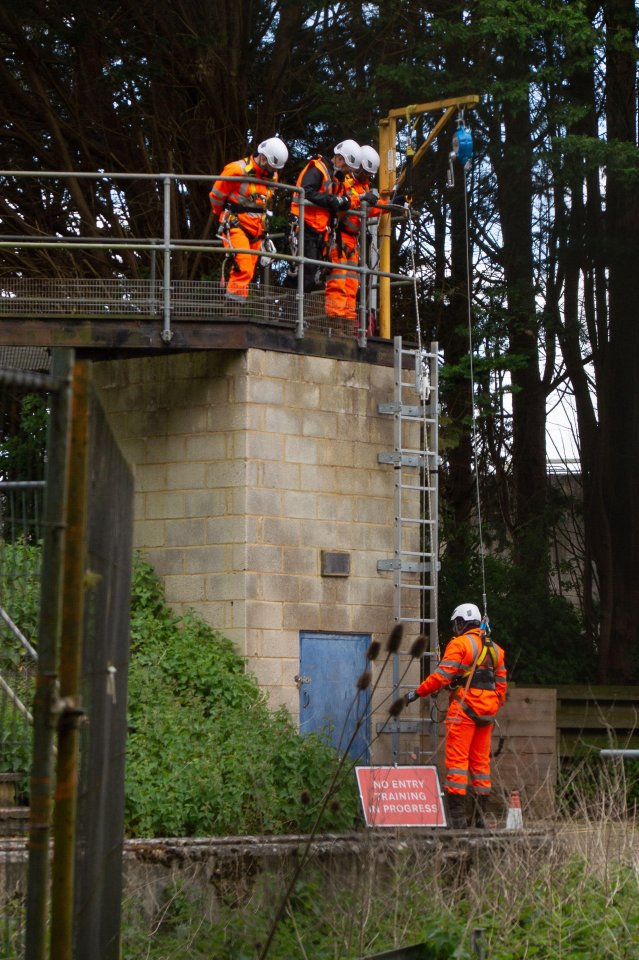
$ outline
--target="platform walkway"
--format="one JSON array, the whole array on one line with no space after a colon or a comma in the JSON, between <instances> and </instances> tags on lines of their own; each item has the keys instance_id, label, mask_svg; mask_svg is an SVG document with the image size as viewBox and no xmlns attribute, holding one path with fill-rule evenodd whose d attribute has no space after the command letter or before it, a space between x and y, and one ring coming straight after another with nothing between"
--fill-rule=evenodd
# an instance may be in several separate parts
<instances>
[{"instance_id":1,"label":"platform walkway","mask_svg":"<svg viewBox=\"0 0 639 960\"><path fill-rule=\"evenodd\" d=\"M293 197L300 208L294 223L295 245L289 247L283 234L273 234L262 252L246 305L228 299L221 277L228 272L228 256L255 251L225 248L218 236L196 239L189 235L189 206L205 204L212 177L168 174L146 175L88 172L0 171L4 183L32 197L56 198L63 213L56 222L56 233L46 234L38 219L30 223L28 213L3 220L0 230L0 343L18 345L19 337L10 322L24 321L36 324L65 321L136 321L148 327L147 321L159 322L161 343L175 346L173 325L237 319L292 328L295 338L302 340L310 330L352 339L363 349L374 331L381 295L387 303L391 284L414 284L414 278L381 270L377 242L377 221L368 216L366 205L354 212L360 217L359 262L348 267L360 276L356 321L326 316L323 288L305 295L304 272L327 267L327 261L308 259L304 254L304 210L307 205L302 188L282 183L273 185L281 215L286 213ZM153 214L143 222L160 228L160 236L136 236L134 222L146 203ZM382 220L414 217L408 207L389 207ZM293 288L278 285L287 270L297 277ZM251 183L252 178L218 178ZM202 279L203 263L208 275L218 279ZM133 180L130 194L125 186Z\"/></svg>"},{"instance_id":2,"label":"platform walkway","mask_svg":"<svg viewBox=\"0 0 639 960\"><path fill-rule=\"evenodd\" d=\"M0 293L0 319L50 319L157 320L163 323L166 311L163 286L160 282L146 279L14 278L2 281ZM299 324L297 291L274 285L261 284L253 289L245 305L226 299L224 287L217 281L177 281L171 282L169 307L171 320L199 322L226 319L247 320L295 327ZM357 323L325 315L322 290L303 296L303 328L322 331L330 335L354 337L358 335Z\"/></svg>"}]
</instances>

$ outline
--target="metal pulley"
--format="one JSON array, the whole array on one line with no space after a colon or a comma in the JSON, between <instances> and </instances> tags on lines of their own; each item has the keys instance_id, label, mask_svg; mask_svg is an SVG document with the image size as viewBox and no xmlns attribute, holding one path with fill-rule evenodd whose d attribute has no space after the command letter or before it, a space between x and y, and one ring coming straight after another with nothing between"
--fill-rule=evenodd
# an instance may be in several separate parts
<instances>
[{"instance_id":1,"label":"metal pulley","mask_svg":"<svg viewBox=\"0 0 639 960\"><path fill-rule=\"evenodd\" d=\"M455 159L459 160L462 164L465 171L469 169L473 154L473 142L471 130L466 126L462 115L458 123L458 128L452 139L452 148L449 154L449 168L447 181L449 187L454 186L454 170L453 163Z\"/></svg>"},{"instance_id":2,"label":"metal pulley","mask_svg":"<svg viewBox=\"0 0 639 960\"><path fill-rule=\"evenodd\" d=\"M415 352L415 383L416 391L424 403L429 400L431 388L430 379L430 369L428 361L428 353L423 349Z\"/></svg>"},{"instance_id":3,"label":"metal pulley","mask_svg":"<svg viewBox=\"0 0 639 960\"><path fill-rule=\"evenodd\" d=\"M462 123L454 135L452 142L452 152L463 165L466 168L473 156L473 141L471 131Z\"/></svg>"}]
</instances>

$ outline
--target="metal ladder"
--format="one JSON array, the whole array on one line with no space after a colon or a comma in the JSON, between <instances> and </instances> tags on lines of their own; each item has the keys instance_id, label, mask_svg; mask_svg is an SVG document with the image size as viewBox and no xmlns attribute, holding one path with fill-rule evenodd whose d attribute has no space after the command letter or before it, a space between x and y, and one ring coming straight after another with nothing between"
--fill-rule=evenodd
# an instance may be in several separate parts
<instances>
[{"instance_id":1,"label":"metal ladder","mask_svg":"<svg viewBox=\"0 0 639 960\"><path fill-rule=\"evenodd\" d=\"M404 348L401 336L394 339L394 397L392 402L378 404L378 412L394 417L394 450L378 454L378 462L391 465L394 470L394 488L395 520L393 557L378 561L377 568L380 573L392 572L394 580L394 622L415 625L415 635L422 633L429 636L428 669L437 657L437 601L439 564L438 557L438 475L440 460L438 452L439 417L437 343L431 343L428 351L418 347ZM423 754L433 756L438 738L435 719L399 719L385 724L385 730L390 733L393 759L396 764L407 756L414 762L423 761ZM393 656L393 698L398 697L414 686L402 685L402 678L410 658L401 652ZM424 751L414 743L422 744L421 733L430 733L430 751ZM407 734L413 734L413 744L403 751L399 748L408 741Z\"/></svg>"}]
</instances>

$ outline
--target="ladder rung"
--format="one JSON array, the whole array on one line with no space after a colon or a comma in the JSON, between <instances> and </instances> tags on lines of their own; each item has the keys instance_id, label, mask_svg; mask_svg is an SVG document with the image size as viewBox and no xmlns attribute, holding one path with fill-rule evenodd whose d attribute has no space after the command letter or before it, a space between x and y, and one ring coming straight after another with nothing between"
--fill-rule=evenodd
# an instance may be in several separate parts
<instances>
[{"instance_id":1,"label":"ladder rung","mask_svg":"<svg viewBox=\"0 0 639 960\"><path fill-rule=\"evenodd\" d=\"M398 586L402 589L425 592L433 591L435 589L434 585L415 584L404 582L400 582Z\"/></svg>"},{"instance_id":2,"label":"ladder rung","mask_svg":"<svg viewBox=\"0 0 639 960\"><path fill-rule=\"evenodd\" d=\"M426 551L421 550L419 551L414 551L405 549L401 551L401 557L405 558L414 557L418 557L432 559L433 557L433 553Z\"/></svg>"},{"instance_id":3,"label":"ladder rung","mask_svg":"<svg viewBox=\"0 0 639 960\"><path fill-rule=\"evenodd\" d=\"M405 617L400 615L398 618L398 622L410 624L415 624L432 623L435 621L426 621L421 617Z\"/></svg>"},{"instance_id":4,"label":"ladder rung","mask_svg":"<svg viewBox=\"0 0 639 960\"><path fill-rule=\"evenodd\" d=\"M406 447L402 447L401 453L406 453L418 455L423 458L426 458L430 456L435 456L433 451L426 450L418 448Z\"/></svg>"},{"instance_id":5,"label":"ladder rung","mask_svg":"<svg viewBox=\"0 0 639 960\"><path fill-rule=\"evenodd\" d=\"M409 491L413 490L417 492L434 492L436 488L430 486L426 486L414 484L403 484L401 483L397 485L400 489Z\"/></svg>"},{"instance_id":6,"label":"ladder rung","mask_svg":"<svg viewBox=\"0 0 639 960\"><path fill-rule=\"evenodd\" d=\"M400 522L405 524L416 525L431 525L436 523L437 521L423 518L412 518L400 517Z\"/></svg>"}]
</instances>

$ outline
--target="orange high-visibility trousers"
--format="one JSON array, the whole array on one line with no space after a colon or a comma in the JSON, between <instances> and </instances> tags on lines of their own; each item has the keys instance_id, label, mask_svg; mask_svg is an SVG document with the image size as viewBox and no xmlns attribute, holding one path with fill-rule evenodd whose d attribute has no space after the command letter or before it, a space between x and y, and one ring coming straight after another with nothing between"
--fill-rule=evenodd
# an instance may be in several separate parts
<instances>
[{"instance_id":1,"label":"orange high-visibility trousers","mask_svg":"<svg viewBox=\"0 0 639 960\"><path fill-rule=\"evenodd\" d=\"M330 250L330 261L337 266L331 270L325 288L325 309L328 316L345 318L355 322L357 317L356 310L356 302L359 285L359 274L348 270L346 266L350 264L358 265L359 259L358 239L353 235L343 232L341 236L341 243L336 243Z\"/></svg>"},{"instance_id":2,"label":"orange high-visibility trousers","mask_svg":"<svg viewBox=\"0 0 639 960\"><path fill-rule=\"evenodd\" d=\"M493 722L483 726L478 725L461 710L449 710L445 723L446 729L445 757L446 773L445 789L451 793L465 795L469 780L475 794L489 795L491 788L490 755Z\"/></svg>"},{"instance_id":3,"label":"orange high-visibility trousers","mask_svg":"<svg viewBox=\"0 0 639 960\"><path fill-rule=\"evenodd\" d=\"M234 298L248 298L249 285L253 278L257 264L257 256L252 254L235 253L227 281L227 296ZM229 231L222 234L223 243L226 248L249 248L257 251L261 251L262 239L251 238L241 227L231 227Z\"/></svg>"}]
</instances>

